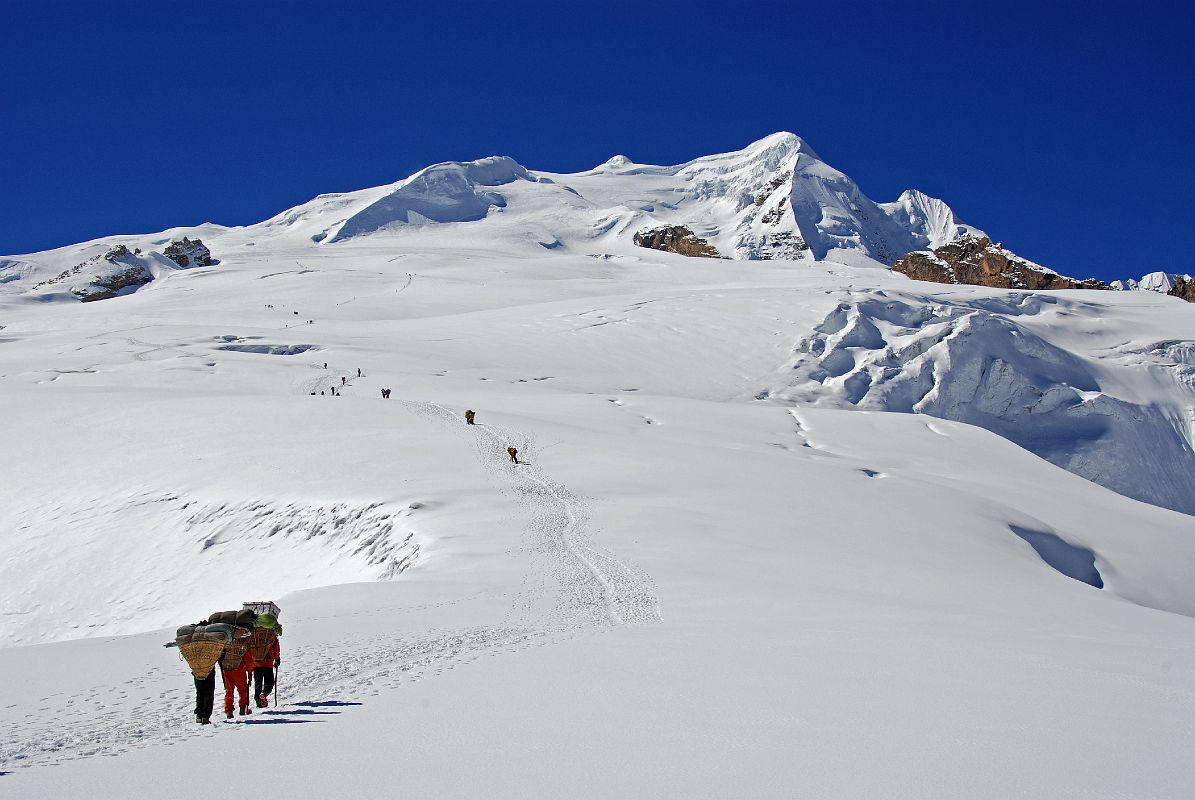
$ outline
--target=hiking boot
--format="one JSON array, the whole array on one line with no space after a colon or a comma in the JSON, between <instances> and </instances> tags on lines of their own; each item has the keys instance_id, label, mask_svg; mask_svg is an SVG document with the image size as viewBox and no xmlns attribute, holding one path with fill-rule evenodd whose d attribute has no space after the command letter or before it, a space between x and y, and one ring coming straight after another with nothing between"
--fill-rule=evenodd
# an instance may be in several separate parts
<instances>
[{"instance_id":1,"label":"hiking boot","mask_svg":"<svg viewBox=\"0 0 1195 800\"><path fill-rule=\"evenodd\" d=\"M268 706L268 701L265 695L259 694L256 699L257 707L260 708L264 708Z\"/></svg>"},{"instance_id":2,"label":"hiking boot","mask_svg":"<svg viewBox=\"0 0 1195 800\"><path fill-rule=\"evenodd\" d=\"M242 716L251 714L251 708L247 705L242 705L239 710L239 714Z\"/></svg>"},{"instance_id":3,"label":"hiking boot","mask_svg":"<svg viewBox=\"0 0 1195 800\"><path fill-rule=\"evenodd\" d=\"M211 723L210 718L206 718L198 717L197 722L203 725L210 725Z\"/></svg>"},{"instance_id":4,"label":"hiking boot","mask_svg":"<svg viewBox=\"0 0 1195 800\"><path fill-rule=\"evenodd\" d=\"M226 710L226 718L230 720L234 719L234 714L232 710L228 710L227 712Z\"/></svg>"},{"instance_id":5,"label":"hiking boot","mask_svg":"<svg viewBox=\"0 0 1195 800\"><path fill-rule=\"evenodd\" d=\"M195 722L201 724L205 721L202 716L196 714L195 718Z\"/></svg>"}]
</instances>

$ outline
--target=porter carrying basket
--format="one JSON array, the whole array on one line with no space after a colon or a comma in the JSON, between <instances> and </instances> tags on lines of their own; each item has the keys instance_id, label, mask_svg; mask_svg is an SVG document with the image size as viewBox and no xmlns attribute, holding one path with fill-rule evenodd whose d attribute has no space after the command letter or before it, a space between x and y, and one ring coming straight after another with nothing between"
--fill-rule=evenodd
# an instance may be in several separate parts
<instances>
[{"instance_id":1,"label":"porter carrying basket","mask_svg":"<svg viewBox=\"0 0 1195 800\"><path fill-rule=\"evenodd\" d=\"M194 641L179 646L179 650L195 677L202 679L208 677L223 654L225 645L221 642L207 641Z\"/></svg>"},{"instance_id":2,"label":"porter carrying basket","mask_svg":"<svg viewBox=\"0 0 1195 800\"><path fill-rule=\"evenodd\" d=\"M230 642L226 645L220 660L222 669L229 670L236 669L240 667L245 654L249 647L249 639L252 633L251 629L237 626L233 628L233 635Z\"/></svg>"},{"instance_id":3,"label":"porter carrying basket","mask_svg":"<svg viewBox=\"0 0 1195 800\"><path fill-rule=\"evenodd\" d=\"M268 658L268 654L278 637L274 630L269 628L257 627L253 632L248 641L249 648L252 653L255 663L259 666L272 666L273 660Z\"/></svg>"},{"instance_id":4,"label":"porter carrying basket","mask_svg":"<svg viewBox=\"0 0 1195 800\"><path fill-rule=\"evenodd\" d=\"M210 624L184 626L178 629L175 642L182 656L196 678L206 678L212 671L227 645L232 639L232 629L229 625Z\"/></svg>"}]
</instances>

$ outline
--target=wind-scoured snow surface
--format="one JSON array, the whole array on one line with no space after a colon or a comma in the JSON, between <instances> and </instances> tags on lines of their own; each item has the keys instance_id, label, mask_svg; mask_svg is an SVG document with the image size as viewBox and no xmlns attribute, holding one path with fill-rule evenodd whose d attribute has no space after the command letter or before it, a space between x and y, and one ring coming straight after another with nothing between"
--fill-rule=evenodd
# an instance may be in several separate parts
<instances>
[{"instance_id":1,"label":"wind-scoured snow surface","mask_svg":"<svg viewBox=\"0 0 1195 800\"><path fill-rule=\"evenodd\" d=\"M1195 315L1190 305L1155 292L1026 292L916 283L882 268L887 259L970 232L943 203L915 192L875 205L792 134L777 134L740 151L664 168L617 157L581 175L537 174L503 158L434 166L394 185L320 197L255 226L182 228L0 259L0 470L0 791L7 797L208 797L227 781L197 778L207 767L269 754L269 792L278 796L603 797L1187 798L1195 779L1195 614L1192 434L1195 387ZM284 607L279 706L202 729L191 720L191 676L167 642L176 626L267 597ZM41 282L124 243L149 259L179 236L202 237L220 266L162 271L132 294L84 304ZM682 223L732 259L690 259L633 246L635 230Z\"/></svg>"}]
</instances>

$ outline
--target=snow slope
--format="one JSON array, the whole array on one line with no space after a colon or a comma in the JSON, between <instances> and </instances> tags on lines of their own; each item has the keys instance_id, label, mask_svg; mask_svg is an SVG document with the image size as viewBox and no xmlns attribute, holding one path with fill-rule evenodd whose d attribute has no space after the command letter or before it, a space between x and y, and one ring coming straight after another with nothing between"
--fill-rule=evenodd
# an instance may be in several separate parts
<instances>
[{"instance_id":1,"label":"snow slope","mask_svg":"<svg viewBox=\"0 0 1195 800\"><path fill-rule=\"evenodd\" d=\"M323 196L255 227L171 231L204 238L220 266L169 272L134 294L100 302L43 304L13 281L0 285L0 385L4 400L0 470L0 788L13 797L210 796L216 781L178 777L258 751L272 754L271 792L292 797L411 794L442 797L1186 797L1192 784L1195 530L1180 504L1189 487L1195 321L1188 304L1150 292L1036 293L914 283L878 267L844 265L906 225L855 226L833 206L804 234L826 246L827 260L695 260L634 247L629 236L647 224L685 219L729 255L779 199L733 207L810 153L797 138L780 134L739 153L656 168L617 159L581 175L518 174L514 162L452 167L366 192ZM280 706L204 729L188 721L190 679L167 642L174 626L268 595L284 606ZM11 259L44 271L118 243L146 248L166 234L110 240ZM416 202L461 209L493 193L482 219L436 222ZM909 196L905 214L936 220L916 236L952 235L948 216Z\"/></svg>"}]
</instances>

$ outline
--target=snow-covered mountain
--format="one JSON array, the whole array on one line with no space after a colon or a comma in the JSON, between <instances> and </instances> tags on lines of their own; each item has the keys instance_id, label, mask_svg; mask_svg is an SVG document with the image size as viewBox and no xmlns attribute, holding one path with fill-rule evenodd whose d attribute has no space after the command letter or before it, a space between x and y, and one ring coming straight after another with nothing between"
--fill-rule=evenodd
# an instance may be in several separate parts
<instances>
[{"instance_id":1,"label":"snow-covered mountain","mask_svg":"<svg viewBox=\"0 0 1195 800\"><path fill-rule=\"evenodd\" d=\"M530 171L506 156L434 165L394 184L352 192L323 195L263 222L233 232L259 240L329 246L369 234L416 235L430 224L481 222L487 236L521 239L548 248L592 249L613 239L629 240L637 230L669 225L687 225L729 259L828 259L835 254L852 262L875 260L886 266L910 251L941 246L967 234L982 235L982 231L958 222L948 204L915 190L906 190L896 202L877 204L866 197L849 177L823 162L804 140L792 133L776 133L740 151L700 158L678 166L641 165L619 155L590 171L570 175ZM53 273L72 269L76 248L63 249L0 262L0 286L11 292L26 292ZM229 232L219 226L210 225L154 236L109 237L92 245L96 250L120 244L149 250L163 245L166 237L186 233L211 237Z\"/></svg>"},{"instance_id":2,"label":"snow-covered mountain","mask_svg":"<svg viewBox=\"0 0 1195 800\"><path fill-rule=\"evenodd\" d=\"M1136 290L1157 292L1165 294L1171 291L1175 285L1175 278L1180 276L1178 274L1159 271L1146 274L1140 279L1128 279L1115 281L1111 284L1114 289L1124 291ZM1183 278L1190 279L1188 274Z\"/></svg>"},{"instance_id":3,"label":"snow-covered mountain","mask_svg":"<svg viewBox=\"0 0 1195 800\"><path fill-rule=\"evenodd\" d=\"M1195 671L1195 526L1195 308L1158 292L1006 289L915 281L885 268L902 255L981 236L939 201L914 191L877 205L793 134L775 134L736 152L656 167L618 156L582 174L547 174L501 157L436 165L388 186L319 197L253 226L175 228L0 259L0 731L0 785L23 798L153 793L206 797L213 783L178 779L177 764L233 763L247 751L272 754L271 791L284 795L896 797L1185 797L1193 782L1190 677ZM190 677L164 643L173 627L267 596L283 605L282 706L236 724L188 725ZM636 233L684 227L722 257L695 259L634 244ZM131 281L94 303L79 296L116 275Z\"/></svg>"},{"instance_id":4,"label":"snow-covered mountain","mask_svg":"<svg viewBox=\"0 0 1195 800\"><path fill-rule=\"evenodd\" d=\"M1195 303L1195 277L1190 274L1156 271L1145 275L1140 280L1132 279L1114 281L1110 286L1114 289L1124 291L1153 291L1182 299L1188 302Z\"/></svg>"}]
</instances>

